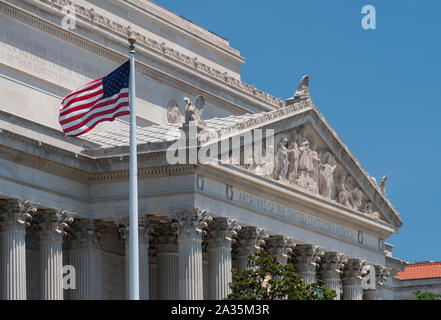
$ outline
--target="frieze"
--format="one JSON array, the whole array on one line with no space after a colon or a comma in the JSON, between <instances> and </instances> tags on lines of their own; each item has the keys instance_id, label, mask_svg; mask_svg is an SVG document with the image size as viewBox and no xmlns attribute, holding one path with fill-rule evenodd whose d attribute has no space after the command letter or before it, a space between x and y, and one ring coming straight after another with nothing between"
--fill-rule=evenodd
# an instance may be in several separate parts
<instances>
[{"instance_id":1,"label":"frieze","mask_svg":"<svg viewBox=\"0 0 441 320\"><path fill-rule=\"evenodd\" d=\"M253 85L249 85L225 73L215 69L201 62L195 57L191 57L181 53L178 51L169 47L163 42L161 43L146 36L136 31L132 30L130 26L124 26L102 15L97 13L91 8L86 8L69 0L33 0L47 4L61 12L63 6L69 5L74 7L76 16L82 18L83 21L98 25L106 29L123 37L126 37L133 32L138 43L149 49L162 54L185 65L225 83L230 86L265 102L278 107L284 107L285 103L282 99L274 97L258 89ZM9 8L8 13L11 14L12 8ZM2 8L1 12L6 10Z\"/></svg>"},{"instance_id":2,"label":"frieze","mask_svg":"<svg viewBox=\"0 0 441 320\"><path fill-rule=\"evenodd\" d=\"M274 217L321 232L327 234L333 235L339 238L352 242L357 243L357 231L352 230L331 222L326 221L321 219L299 211L265 199L252 195L240 190L238 190L232 201L258 211L260 211Z\"/></svg>"}]
</instances>

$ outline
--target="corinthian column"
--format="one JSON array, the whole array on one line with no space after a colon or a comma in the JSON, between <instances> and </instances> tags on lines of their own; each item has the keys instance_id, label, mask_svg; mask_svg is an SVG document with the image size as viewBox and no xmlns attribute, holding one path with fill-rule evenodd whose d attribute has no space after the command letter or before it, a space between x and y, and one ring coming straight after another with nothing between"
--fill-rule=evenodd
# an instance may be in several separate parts
<instances>
[{"instance_id":1,"label":"corinthian column","mask_svg":"<svg viewBox=\"0 0 441 320\"><path fill-rule=\"evenodd\" d=\"M0 205L0 228L1 250L1 267L0 271L1 277L1 297L5 300L26 300L26 259L25 255L26 251L25 242L26 228L29 224L33 214L36 212L36 208L29 202L18 199L12 199L10 200L1 200Z\"/></svg>"},{"instance_id":2,"label":"corinthian column","mask_svg":"<svg viewBox=\"0 0 441 320\"><path fill-rule=\"evenodd\" d=\"M335 290L337 295L333 300L340 300L342 291L342 282L340 278L343 271L344 265L346 261L343 254L335 252L328 252L324 254L321 260L320 267L320 272L319 272L321 280L322 280L327 288L331 290Z\"/></svg>"},{"instance_id":3,"label":"corinthian column","mask_svg":"<svg viewBox=\"0 0 441 320\"><path fill-rule=\"evenodd\" d=\"M202 260L202 229L207 227L207 223L211 218L205 211L198 209L189 209L169 216L174 221L174 225L177 229L178 239L179 265L178 288L178 297L182 300L199 300L203 299L203 283Z\"/></svg>"},{"instance_id":4,"label":"corinthian column","mask_svg":"<svg viewBox=\"0 0 441 320\"><path fill-rule=\"evenodd\" d=\"M177 235L171 224L166 222L158 222L153 225L153 237L156 242L157 279L157 296L159 300L178 300L178 252Z\"/></svg>"},{"instance_id":5,"label":"corinthian column","mask_svg":"<svg viewBox=\"0 0 441 320\"><path fill-rule=\"evenodd\" d=\"M342 281L343 279L343 298L346 300L362 300L363 294L363 290L362 281L364 273L363 269L366 264L366 261L359 259L349 259L344 268L343 276Z\"/></svg>"},{"instance_id":6,"label":"corinthian column","mask_svg":"<svg viewBox=\"0 0 441 320\"><path fill-rule=\"evenodd\" d=\"M61 211L57 209L52 209L50 210L44 210L41 215L38 216L38 220L40 228L40 299L47 300L63 300L63 266L62 251L63 235L67 233L64 231L73 220L73 214L65 211Z\"/></svg>"},{"instance_id":7,"label":"corinthian column","mask_svg":"<svg viewBox=\"0 0 441 320\"><path fill-rule=\"evenodd\" d=\"M147 216L140 217L139 222L139 288L139 300L148 300L150 288L149 281L149 260L148 262L149 255L148 251L149 245L149 233L150 225ZM120 237L124 242L125 254L125 286L126 298L129 299L130 293L129 283L130 257L129 230L129 221L128 217L115 217L114 220L118 226L118 230Z\"/></svg>"},{"instance_id":8,"label":"corinthian column","mask_svg":"<svg viewBox=\"0 0 441 320\"><path fill-rule=\"evenodd\" d=\"M104 226L100 225L93 219L86 219L82 220L75 220L71 226L69 232L69 241L68 248L69 264L74 266L76 273L76 284L75 289L69 291L71 300L100 300L103 298L102 267L102 258L101 241L104 230Z\"/></svg>"},{"instance_id":9,"label":"corinthian column","mask_svg":"<svg viewBox=\"0 0 441 320\"><path fill-rule=\"evenodd\" d=\"M290 253L292 253L294 246L295 248L295 243L292 238L281 235L271 236L267 242L268 252L271 255L277 258L278 262L284 265L286 265L288 261L288 257Z\"/></svg>"},{"instance_id":10,"label":"corinthian column","mask_svg":"<svg viewBox=\"0 0 441 320\"><path fill-rule=\"evenodd\" d=\"M300 245L297 245L294 250L295 260L295 267L297 272L302 275L304 283L309 284L317 281L317 277L316 276L318 267L318 263L321 257L324 253L322 249L317 246L314 246L310 244L304 244Z\"/></svg>"},{"instance_id":11,"label":"corinthian column","mask_svg":"<svg viewBox=\"0 0 441 320\"><path fill-rule=\"evenodd\" d=\"M209 299L214 300L220 300L226 297L230 292L229 283L232 283L232 258L231 256L233 237L237 237L237 233L241 228L237 221L229 218L215 218L210 224L208 242L209 264Z\"/></svg>"},{"instance_id":12,"label":"corinthian column","mask_svg":"<svg viewBox=\"0 0 441 320\"><path fill-rule=\"evenodd\" d=\"M150 243L149 252L149 283L150 289L149 294L150 300L158 300L158 284L157 286L158 270L157 265L156 250L153 250Z\"/></svg>"},{"instance_id":13,"label":"corinthian column","mask_svg":"<svg viewBox=\"0 0 441 320\"><path fill-rule=\"evenodd\" d=\"M269 234L264 230L260 228L254 227L245 227L240 230L239 237L236 257L238 266L238 272L242 272L248 268L248 256L255 253L260 251L265 243L265 240L269 238Z\"/></svg>"}]
</instances>

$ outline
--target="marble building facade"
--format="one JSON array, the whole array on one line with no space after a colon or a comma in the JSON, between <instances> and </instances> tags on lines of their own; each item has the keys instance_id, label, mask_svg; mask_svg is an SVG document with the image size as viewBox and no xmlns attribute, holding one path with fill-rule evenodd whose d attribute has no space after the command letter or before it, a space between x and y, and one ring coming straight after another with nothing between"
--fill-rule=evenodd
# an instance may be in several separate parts
<instances>
[{"instance_id":1,"label":"marble building facade","mask_svg":"<svg viewBox=\"0 0 441 320\"><path fill-rule=\"evenodd\" d=\"M128 59L127 36L133 33L137 39L137 98L139 202L140 299L221 299L228 295L232 269L246 269L248 254L265 249L282 263L293 262L306 283L318 281L338 292L338 299L393 299L392 277L406 264L392 256L392 246L385 241L403 225L400 215L387 198L384 178L379 184L364 169L313 103L308 88L308 76L303 78L293 96L284 101L241 81L239 72L245 59L226 40L147 0L104 1L64 0L0 0L0 245L1 299L125 299L128 295L128 183L128 119L123 117L111 123L103 123L81 137L64 137L58 122L58 109L61 99L72 90L108 73ZM239 136L253 135L257 129L274 131L274 144L265 146L266 154L274 154L273 158L244 160L247 146L243 138L238 149L215 155L222 161L205 163L169 163L166 151L179 140L189 120L196 120L199 127L196 149L231 141ZM75 289L63 290L63 269L66 265L75 267ZM75 10L76 29L68 30L62 27L66 4ZM374 285L365 286L367 278L374 279ZM185 152L191 152L191 147L184 145Z\"/></svg>"}]
</instances>

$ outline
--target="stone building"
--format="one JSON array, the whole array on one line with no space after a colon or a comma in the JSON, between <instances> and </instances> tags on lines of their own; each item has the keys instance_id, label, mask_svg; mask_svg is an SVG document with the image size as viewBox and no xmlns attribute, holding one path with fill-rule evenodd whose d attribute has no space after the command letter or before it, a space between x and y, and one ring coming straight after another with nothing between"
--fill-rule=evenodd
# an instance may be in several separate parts
<instances>
[{"instance_id":1,"label":"stone building","mask_svg":"<svg viewBox=\"0 0 441 320\"><path fill-rule=\"evenodd\" d=\"M425 262L420 262L407 265L403 271L398 273L393 280L394 284L394 299L399 300L406 300L415 298L414 292L419 291L424 292L428 292L436 294L441 294L441 261L436 262L434 261L429 261Z\"/></svg>"},{"instance_id":2,"label":"stone building","mask_svg":"<svg viewBox=\"0 0 441 320\"><path fill-rule=\"evenodd\" d=\"M140 237L140 294L142 299L220 299L227 296L232 267L242 270L247 267L247 255L258 250L268 250L282 262L293 261L306 282L318 281L336 290L341 299L378 299L391 297L386 279L403 269L404 262L392 257L391 246L385 242L390 235L397 233L402 224L399 214L386 197L384 179L379 186L363 168L313 103L308 90L308 77L304 77L293 97L282 100L241 81L240 74L244 58L226 40L147 0L111 0L90 2L82 0L0 0L0 187L1 299L123 299L127 297L128 213L128 119L124 117L99 125L89 133L76 138L64 136L58 122L58 110L61 99L73 90L110 72L128 59L127 36L133 33L137 40L137 101ZM178 144L186 155L205 147L220 161L170 163L166 152ZM76 276L75 289L63 290L63 266L74 266ZM248 152L257 149L259 131L268 139L273 131L274 142L264 144L265 157ZM197 139L181 140L181 133L191 132L190 119L196 120ZM227 145L221 153L212 153L210 147ZM237 140L237 148L230 147Z\"/></svg>"}]
</instances>

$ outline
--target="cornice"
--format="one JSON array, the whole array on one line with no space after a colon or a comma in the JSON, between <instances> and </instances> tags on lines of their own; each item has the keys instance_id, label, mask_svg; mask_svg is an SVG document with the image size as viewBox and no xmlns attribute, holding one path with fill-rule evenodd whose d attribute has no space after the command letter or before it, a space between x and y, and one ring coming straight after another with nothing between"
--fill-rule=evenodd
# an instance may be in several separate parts
<instances>
[{"instance_id":1,"label":"cornice","mask_svg":"<svg viewBox=\"0 0 441 320\"><path fill-rule=\"evenodd\" d=\"M387 237L395 232L391 225L385 222L376 220L366 215L349 209L337 203L332 202L315 194L311 194L305 190L299 188L289 187L267 179L249 175L239 171L240 169L234 171L234 169L212 164L198 166L196 173L208 178L211 178L225 184L237 187L241 190L267 198L277 199L290 207L294 199L310 207L319 208L319 212L326 212L326 216L321 214L321 218L329 219L330 212L334 218L335 222L340 223L344 221L347 223L350 219L353 226L354 220L360 227L376 235L381 229L381 235ZM318 210L311 210L311 214L315 215Z\"/></svg>"},{"instance_id":2,"label":"cornice","mask_svg":"<svg viewBox=\"0 0 441 320\"><path fill-rule=\"evenodd\" d=\"M129 181L129 169L114 170L110 170L99 172L94 172L76 168L51 160L3 145L0 145L0 158L43 171L75 181L87 184L99 184L113 182ZM160 165L162 166L142 167L138 169L138 178L140 179L191 174L195 172L196 165ZM150 157L144 157L144 160L151 159L161 159L157 154Z\"/></svg>"},{"instance_id":3,"label":"cornice","mask_svg":"<svg viewBox=\"0 0 441 320\"><path fill-rule=\"evenodd\" d=\"M160 55L206 76L210 79L222 83L223 88L227 87L237 94L241 94L276 108L285 107L285 103L281 98L276 98L254 87L240 81L220 71L210 67L198 61L196 57L192 58L169 47L164 43L159 43L134 30L129 26L124 26L101 15L95 13L93 9L86 8L68 0L25 0L39 6L45 5L47 10L56 10L60 16L62 6L69 4L73 5L78 19L90 28L95 27L94 31L102 30L117 36L120 40L125 42L128 34L133 32L137 40L137 46ZM70 32L35 15L4 1L0 0L0 13L22 23L30 26L90 52L115 63L120 64L127 60L126 56L77 34ZM136 71L150 78L167 84L189 94L196 95L201 93L223 104L231 105L239 109L243 108L183 81L137 61L136 66Z\"/></svg>"}]
</instances>

